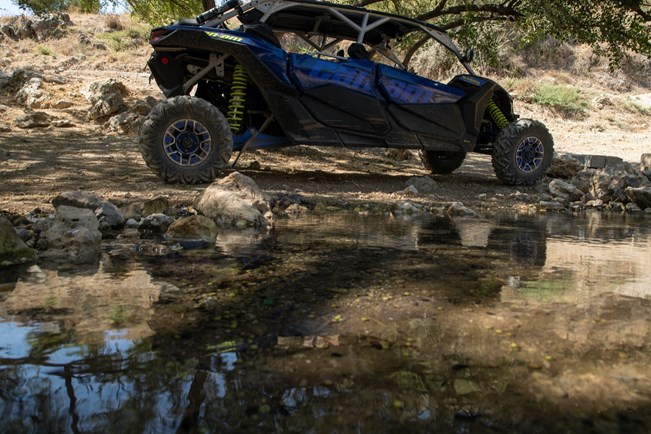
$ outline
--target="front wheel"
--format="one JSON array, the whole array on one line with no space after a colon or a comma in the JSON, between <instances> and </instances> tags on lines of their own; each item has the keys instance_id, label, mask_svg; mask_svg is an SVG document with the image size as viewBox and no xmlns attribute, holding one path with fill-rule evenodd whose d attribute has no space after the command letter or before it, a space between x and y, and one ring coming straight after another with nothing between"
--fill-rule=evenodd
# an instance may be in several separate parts
<instances>
[{"instance_id":1,"label":"front wheel","mask_svg":"<svg viewBox=\"0 0 651 434\"><path fill-rule=\"evenodd\" d=\"M466 153L462 151L455 152L437 151L421 151L419 153L420 158L425 168L429 169L434 174L448 174L459 168L465 159Z\"/></svg>"},{"instance_id":2,"label":"front wheel","mask_svg":"<svg viewBox=\"0 0 651 434\"><path fill-rule=\"evenodd\" d=\"M220 170L224 169L228 163L232 150L232 134L227 121L223 114L213 105L202 99L190 96L177 96L157 104L145 119L140 130L140 145L143 158L148 166L165 181L192 184L208 182L216 178Z\"/></svg>"},{"instance_id":3,"label":"front wheel","mask_svg":"<svg viewBox=\"0 0 651 434\"><path fill-rule=\"evenodd\" d=\"M494 142L492 156L492 164L497 177L504 183L510 185L521 185L526 186L534 184L544 177L551 163L553 152L553 139L546 127L540 122L528 119L522 119L509 124L500 131Z\"/></svg>"}]
</instances>

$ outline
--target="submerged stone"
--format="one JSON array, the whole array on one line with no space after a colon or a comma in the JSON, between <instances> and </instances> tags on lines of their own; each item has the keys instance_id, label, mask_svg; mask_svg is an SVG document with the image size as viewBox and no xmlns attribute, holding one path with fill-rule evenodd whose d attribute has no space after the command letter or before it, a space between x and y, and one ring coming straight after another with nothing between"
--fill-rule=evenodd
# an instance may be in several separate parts
<instances>
[{"instance_id":1,"label":"submerged stone","mask_svg":"<svg viewBox=\"0 0 651 434\"><path fill-rule=\"evenodd\" d=\"M10 221L4 217L0 217L0 267L20 264L33 261L36 258L37 254L36 250L29 248L22 239L18 235Z\"/></svg>"}]
</instances>

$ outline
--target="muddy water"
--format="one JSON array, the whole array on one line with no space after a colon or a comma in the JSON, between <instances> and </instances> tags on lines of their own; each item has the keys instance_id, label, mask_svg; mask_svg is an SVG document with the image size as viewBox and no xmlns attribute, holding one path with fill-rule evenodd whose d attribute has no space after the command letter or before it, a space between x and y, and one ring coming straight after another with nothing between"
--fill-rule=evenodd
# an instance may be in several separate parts
<instances>
[{"instance_id":1,"label":"muddy water","mask_svg":"<svg viewBox=\"0 0 651 434\"><path fill-rule=\"evenodd\" d=\"M651 227L649 218L593 214L583 217L499 216L483 219L453 219L438 217L410 219L347 215L281 220L270 234L222 234L215 248L192 250L154 240L140 240L133 232L106 243L101 261L89 268L35 267L4 271L0 285L0 432L369 432L541 433L554 432L639 433L651 432Z\"/></svg>"}]
</instances>

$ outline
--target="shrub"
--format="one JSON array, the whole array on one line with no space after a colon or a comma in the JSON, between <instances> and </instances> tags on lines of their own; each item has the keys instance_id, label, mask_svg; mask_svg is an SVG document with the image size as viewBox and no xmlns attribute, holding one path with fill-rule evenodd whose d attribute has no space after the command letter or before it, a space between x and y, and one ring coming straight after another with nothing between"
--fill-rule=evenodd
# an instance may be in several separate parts
<instances>
[{"instance_id":1,"label":"shrub","mask_svg":"<svg viewBox=\"0 0 651 434\"><path fill-rule=\"evenodd\" d=\"M571 86L546 83L534 87L531 97L532 102L545 106L547 106L570 115L584 115L588 106L588 99L583 95L579 89Z\"/></svg>"}]
</instances>

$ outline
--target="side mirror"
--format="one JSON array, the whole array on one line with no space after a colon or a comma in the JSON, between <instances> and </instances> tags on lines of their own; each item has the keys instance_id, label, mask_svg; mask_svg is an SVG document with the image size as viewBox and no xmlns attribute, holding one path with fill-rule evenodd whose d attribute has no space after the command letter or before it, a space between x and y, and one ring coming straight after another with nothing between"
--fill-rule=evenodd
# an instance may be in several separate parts
<instances>
[{"instance_id":1,"label":"side mirror","mask_svg":"<svg viewBox=\"0 0 651 434\"><path fill-rule=\"evenodd\" d=\"M474 58L474 50L473 48L469 48L461 59L461 62L464 63L468 63L468 64L472 62Z\"/></svg>"}]
</instances>

